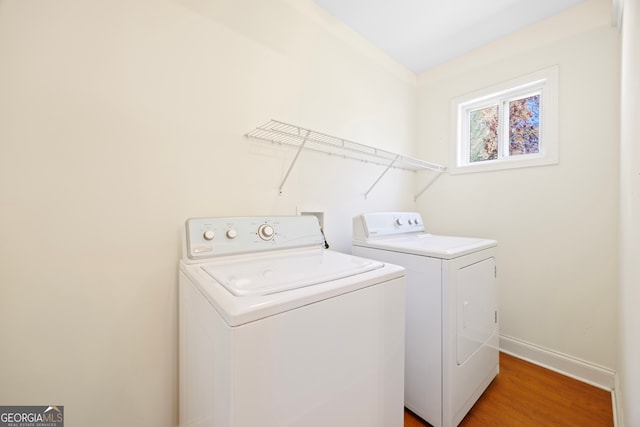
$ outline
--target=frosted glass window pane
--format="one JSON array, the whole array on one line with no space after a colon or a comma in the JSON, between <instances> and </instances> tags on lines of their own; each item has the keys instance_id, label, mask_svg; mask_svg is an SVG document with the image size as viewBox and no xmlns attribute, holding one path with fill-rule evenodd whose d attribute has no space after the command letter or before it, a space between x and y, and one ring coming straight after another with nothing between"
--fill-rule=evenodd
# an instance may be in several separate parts
<instances>
[{"instance_id":1,"label":"frosted glass window pane","mask_svg":"<svg viewBox=\"0 0 640 427\"><path fill-rule=\"evenodd\" d=\"M540 96L537 95L520 99L509 102L509 155L535 154L539 152L539 130L540 126L539 119L539 114Z\"/></svg>"},{"instance_id":2,"label":"frosted glass window pane","mask_svg":"<svg viewBox=\"0 0 640 427\"><path fill-rule=\"evenodd\" d=\"M498 125L499 109L498 105L470 111L469 129L470 141L469 162L475 162L498 159Z\"/></svg>"}]
</instances>

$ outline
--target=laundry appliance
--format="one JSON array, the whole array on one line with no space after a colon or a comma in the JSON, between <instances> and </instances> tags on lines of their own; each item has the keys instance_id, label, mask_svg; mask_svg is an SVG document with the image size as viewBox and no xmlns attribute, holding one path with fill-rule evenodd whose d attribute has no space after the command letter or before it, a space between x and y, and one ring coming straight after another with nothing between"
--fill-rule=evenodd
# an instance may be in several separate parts
<instances>
[{"instance_id":1,"label":"laundry appliance","mask_svg":"<svg viewBox=\"0 0 640 427\"><path fill-rule=\"evenodd\" d=\"M323 247L324 240L316 216L273 216L263 217L195 218L186 220L183 257L180 263L179 284L179 397L181 427L270 427L291 426L320 427L334 426L401 427L403 423L405 284L404 271L401 267L328 250Z\"/></svg>"},{"instance_id":2,"label":"laundry appliance","mask_svg":"<svg viewBox=\"0 0 640 427\"><path fill-rule=\"evenodd\" d=\"M359 215L353 218L352 254L399 265L406 268L406 313L405 406L435 427L456 427L499 372L497 267L496 262L497 241L475 238L433 235L426 233L420 214L409 212L384 212Z\"/></svg>"}]
</instances>

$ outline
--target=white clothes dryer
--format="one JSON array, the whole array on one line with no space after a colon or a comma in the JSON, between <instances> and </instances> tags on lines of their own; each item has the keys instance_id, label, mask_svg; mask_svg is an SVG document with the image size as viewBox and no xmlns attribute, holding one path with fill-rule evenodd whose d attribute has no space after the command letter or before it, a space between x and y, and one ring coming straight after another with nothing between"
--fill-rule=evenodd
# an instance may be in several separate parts
<instances>
[{"instance_id":1,"label":"white clothes dryer","mask_svg":"<svg viewBox=\"0 0 640 427\"><path fill-rule=\"evenodd\" d=\"M352 254L399 265L406 269L406 313L405 406L435 427L453 427L459 424L499 371L498 326L498 307L496 253L497 241L474 238L432 235L424 232L424 224L419 213L389 212L364 214L353 218L353 231Z\"/></svg>"},{"instance_id":2,"label":"white clothes dryer","mask_svg":"<svg viewBox=\"0 0 640 427\"><path fill-rule=\"evenodd\" d=\"M180 263L179 290L179 398L181 427L274 427L289 426L320 427L333 426L402 427L403 421L405 282L402 267L323 249L323 236L314 216L275 217L198 218L186 220L183 258Z\"/></svg>"}]
</instances>

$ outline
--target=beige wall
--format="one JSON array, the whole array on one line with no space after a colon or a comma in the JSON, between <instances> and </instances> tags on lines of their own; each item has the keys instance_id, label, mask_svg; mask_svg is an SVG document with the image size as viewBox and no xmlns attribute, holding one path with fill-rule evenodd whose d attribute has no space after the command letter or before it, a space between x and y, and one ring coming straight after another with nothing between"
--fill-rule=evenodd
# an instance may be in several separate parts
<instances>
[{"instance_id":1,"label":"beige wall","mask_svg":"<svg viewBox=\"0 0 640 427\"><path fill-rule=\"evenodd\" d=\"M318 155L304 153L280 196L277 190L294 152L247 140L243 134L272 118L407 154L416 138L416 76L390 61L308 1L268 0L173 0L45 1L0 0L0 375L0 404L64 404L68 426L174 426L177 422L177 266L180 255L180 229L189 216L215 216L295 214L298 207L325 209L327 238L334 249L350 250L350 217L365 210L412 209L413 174L391 171L365 201L362 195L382 171L379 167Z\"/></svg>"},{"instance_id":2,"label":"beige wall","mask_svg":"<svg viewBox=\"0 0 640 427\"><path fill-rule=\"evenodd\" d=\"M501 334L517 340L612 369L616 367L617 325L618 195L619 33L611 25L610 1L592 0L419 76L419 138L422 156L439 163L449 164L449 149L451 141L450 102L455 97L554 65L559 66L559 165L441 177L418 203L427 224L437 233L475 235L499 239L499 269L501 320Z\"/></svg>"}]
</instances>

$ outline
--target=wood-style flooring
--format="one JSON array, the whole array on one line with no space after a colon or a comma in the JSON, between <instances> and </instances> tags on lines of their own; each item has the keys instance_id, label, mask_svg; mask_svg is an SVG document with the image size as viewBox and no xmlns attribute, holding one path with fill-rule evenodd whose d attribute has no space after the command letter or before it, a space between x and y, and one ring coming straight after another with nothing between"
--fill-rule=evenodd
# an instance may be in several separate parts
<instances>
[{"instance_id":1,"label":"wood-style flooring","mask_svg":"<svg viewBox=\"0 0 640 427\"><path fill-rule=\"evenodd\" d=\"M580 427L610 427L614 426L611 393L506 354L500 352L500 372L460 424L459 427L549 427L553 426ZM430 425L405 409L404 427L422 427Z\"/></svg>"}]
</instances>

